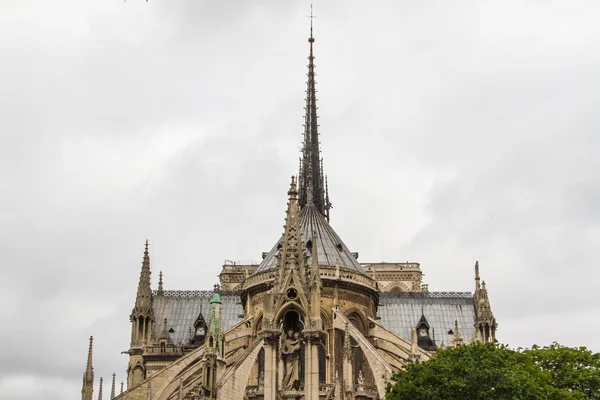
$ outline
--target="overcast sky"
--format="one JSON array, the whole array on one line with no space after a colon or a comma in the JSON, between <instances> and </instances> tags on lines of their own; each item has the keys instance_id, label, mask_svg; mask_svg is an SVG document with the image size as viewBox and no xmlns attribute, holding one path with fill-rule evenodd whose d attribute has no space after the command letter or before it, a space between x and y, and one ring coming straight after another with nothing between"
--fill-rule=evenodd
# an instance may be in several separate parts
<instances>
[{"instance_id":1,"label":"overcast sky","mask_svg":"<svg viewBox=\"0 0 600 400\"><path fill-rule=\"evenodd\" d=\"M5 399L79 399L89 335L95 335L95 377L125 379L130 332L128 318L134 303L145 238L149 238L154 287L159 269L164 271L165 289L211 289L225 260L260 261L261 252L269 250L282 232L290 176L296 173L302 128L310 3L306 1L102 0L0 0L0 303L0 392ZM600 279L600 137L600 33L598 1L348 1L315 1L315 47L322 150L333 204L331 223L351 250L360 252L360 262L419 261L431 290L473 291L473 262L478 259L499 326L498 339L514 347L557 342L600 350L598 286Z\"/></svg>"}]
</instances>

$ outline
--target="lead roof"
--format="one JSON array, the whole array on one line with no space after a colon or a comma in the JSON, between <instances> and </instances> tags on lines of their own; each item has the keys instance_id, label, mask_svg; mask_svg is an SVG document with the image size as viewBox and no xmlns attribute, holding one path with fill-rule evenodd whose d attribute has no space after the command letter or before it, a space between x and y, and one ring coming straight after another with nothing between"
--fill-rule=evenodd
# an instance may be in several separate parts
<instances>
[{"instance_id":1,"label":"lead roof","mask_svg":"<svg viewBox=\"0 0 600 400\"><path fill-rule=\"evenodd\" d=\"M409 341L412 336L412 329L417 327L423 314L430 326L429 334L438 347L443 343L447 345L452 342L452 335L447 332L453 329L457 320L460 333L466 343L470 342L474 337L475 309L472 293L464 292L449 292L405 293L381 293L378 313L381 318L380 323ZM163 295L153 295L153 307L156 321L162 321L153 325L155 338L159 333L162 323L166 317L171 339L177 345L188 343L194 334L194 324L200 313L209 319L212 291L164 291ZM241 321L243 313L239 293L221 292L221 312L224 331Z\"/></svg>"},{"instance_id":2,"label":"lead roof","mask_svg":"<svg viewBox=\"0 0 600 400\"><path fill-rule=\"evenodd\" d=\"M163 291L163 295L153 295L153 305L155 320L159 322L153 325L153 336L157 337L163 324L162 322L166 317L168 330L170 333L170 337L174 344L178 345L187 343L193 336L195 331L194 324L201 313L207 321L210 317L210 301L213 291ZM244 311L240 301L240 294L235 294L221 293L221 315L223 328L225 331L240 321Z\"/></svg>"},{"instance_id":3,"label":"lead roof","mask_svg":"<svg viewBox=\"0 0 600 400\"><path fill-rule=\"evenodd\" d=\"M339 267L351 270L357 272L364 273L364 269L359 263L328 222L325 216L322 215L314 205L310 204L302 209L300 213L300 225L302 233L303 247L306 250L306 244L308 240L312 240L313 232L316 236L316 240L318 260L319 266L332 266L339 265ZM255 274L277 268L277 260L276 256L281 246L283 239L283 235L263 260L255 272ZM309 255L308 263L312 263L312 256L310 251L306 251L307 255Z\"/></svg>"},{"instance_id":4,"label":"lead roof","mask_svg":"<svg viewBox=\"0 0 600 400\"><path fill-rule=\"evenodd\" d=\"M442 292L420 293L402 292L400 293L381 293L378 313L381 318L381 323L401 336L408 339L412 337L412 329L417 327L422 315L424 315L430 325L429 336L435 339L436 346L440 346L442 342L446 345L452 343L452 335L447 332L454 329L456 320L458 323L459 331L465 342L469 342L474 338L475 308L474 302L471 292Z\"/></svg>"}]
</instances>

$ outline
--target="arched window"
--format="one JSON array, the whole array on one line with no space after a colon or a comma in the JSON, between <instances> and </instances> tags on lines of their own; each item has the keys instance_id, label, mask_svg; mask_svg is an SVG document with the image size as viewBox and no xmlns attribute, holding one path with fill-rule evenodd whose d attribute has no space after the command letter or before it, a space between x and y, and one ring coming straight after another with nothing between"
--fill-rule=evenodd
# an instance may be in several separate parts
<instances>
[{"instance_id":1,"label":"arched window","mask_svg":"<svg viewBox=\"0 0 600 400\"><path fill-rule=\"evenodd\" d=\"M258 354L257 360L258 366L258 377L257 375L259 385L263 383L264 383L264 375L265 357L265 353L264 348L261 348L261 349Z\"/></svg>"}]
</instances>

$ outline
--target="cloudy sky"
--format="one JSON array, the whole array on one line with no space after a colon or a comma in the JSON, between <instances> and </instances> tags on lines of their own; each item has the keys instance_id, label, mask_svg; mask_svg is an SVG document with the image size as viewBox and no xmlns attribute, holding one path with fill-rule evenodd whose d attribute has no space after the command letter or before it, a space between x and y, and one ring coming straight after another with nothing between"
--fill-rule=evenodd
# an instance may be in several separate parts
<instances>
[{"instance_id":1,"label":"cloudy sky","mask_svg":"<svg viewBox=\"0 0 600 400\"><path fill-rule=\"evenodd\" d=\"M305 84L309 2L169 0L0 0L0 302L0 391L6 399L79 398L89 336L95 335L95 376L125 378L129 340L128 317L134 302L145 238L149 239L154 276L163 269L166 289L209 289L225 260L258 261L262 251L269 250L282 231L289 179L297 170ZM600 280L600 136L600 26L598 1L375 1L315 1L315 45L322 148L333 202L332 225L361 261L419 261L431 290L473 290L473 263L478 259L499 324L498 339L515 347L557 342L600 350L600 306L596 289Z\"/></svg>"}]
</instances>

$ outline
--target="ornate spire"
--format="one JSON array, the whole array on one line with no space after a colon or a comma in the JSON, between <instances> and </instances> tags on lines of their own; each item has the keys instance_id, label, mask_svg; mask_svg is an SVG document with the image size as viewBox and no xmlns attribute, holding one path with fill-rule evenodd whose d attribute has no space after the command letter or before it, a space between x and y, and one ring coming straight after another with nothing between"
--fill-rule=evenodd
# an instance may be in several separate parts
<instances>
[{"instance_id":1,"label":"ornate spire","mask_svg":"<svg viewBox=\"0 0 600 400\"><path fill-rule=\"evenodd\" d=\"M116 375L117 374L113 373L112 378L112 383L111 387L110 400L113 400L116 396L115 391Z\"/></svg>"},{"instance_id":2,"label":"ornate spire","mask_svg":"<svg viewBox=\"0 0 600 400\"><path fill-rule=\"evenodd\" d=\"M92 400L93 392L93 386L94 376L92 360L93 354L93 336L90 336L86 368L86 370L83 376L82 400Z\"/></svg>"},{"instance_id":3,"label":"ornate spire","mask_svg":"<svg viewBox=\"0 0 600 400\"><path fill-rule=\"evenodd\" d=\"M157 294L159 295L163 295L163 274L161 270L159 273L159 278L158 289Z\"/></svg>"},{"instance_id":4,"label":"ornate spire","mask_svg":"<svg viewBox=\"0 0 600 400\"><path fill-rule=\"evenodd\" d=\"M124 391L124 383L122 380L120 389L120 393L121 395Z\"/></svg>"},{"instance_id":5,"label":"ornate spire","mask_svg":"<svg viewBox=\"0 0 600 400\"><path fill-rule=\"evenodd\" d=\"M99 389L98 400L102 400L102 394L103 396L102 392L103 384L103 379L102 377L100 378Z\"/></svg>"},{"instance_id":6,"label":"ornate spire","mask_svg":"<svg viewBox=\"0 0 600 400\"><path fill-rule=\"evenodd\" d=\"M146 240L142 266L134 310L134 314L142 314L146 316L150 315L152 311L152 295L150 278L151 276L149 250L148 251L149 245L148 240Z\"/></svg>"},{"instance_id":7,"label":"ornate spire","mask_svg":"<svg viewBox=\"0 0 600 400\"><path fill-rule=\"evenodd\" d=\"M329 205L325 200L325 193L322 164L319 147L318 118L317 114L315 78L315 70L313 48L314 39L312 29L312 7L311 10L311 28L309 40L309 57L306 101L304 123L304 134L302 146L302 155L299 176L299 202L301 209L309 204L314 204L321 214L328 216Z\"/></svg>"},{"instance_id":8,"label":"ornate spire","mask_svg":"<svg viewBox=\"0 0 600 400\"><path fill-rule=\"evenodd\" d=\"M490 342L495 340L495 334L497 327L497 323L492 312L485 281L480 282L479 267L478 261L475 265L475 273L476 287L474 296L476 320L475 327L476 325L476 335L477 339L486 342Z\"/></svg>"},{"instance_id":9,"label":"ornate spire","mask_svg":"<svg viewBox=\"0 0 600 400\"><path fill-rule=\"evenodd\" d=\"M302 279L304 275L303 253L300 222L300 218L299 207L297 197L298 193L296 187L295 177L292 175L291 180L290 188L288 192L289 197L284 229L282 248L279 254L280 272L280 284L287 270L294 269L298 270Z\"/></svg>"}]
</instances>

